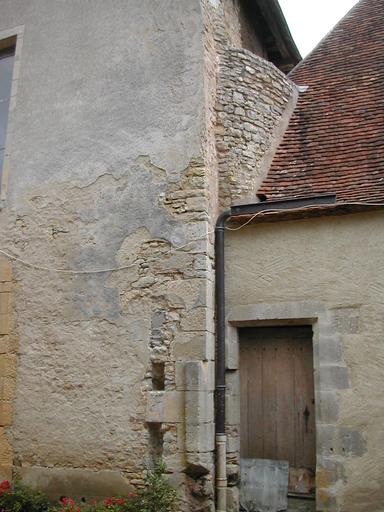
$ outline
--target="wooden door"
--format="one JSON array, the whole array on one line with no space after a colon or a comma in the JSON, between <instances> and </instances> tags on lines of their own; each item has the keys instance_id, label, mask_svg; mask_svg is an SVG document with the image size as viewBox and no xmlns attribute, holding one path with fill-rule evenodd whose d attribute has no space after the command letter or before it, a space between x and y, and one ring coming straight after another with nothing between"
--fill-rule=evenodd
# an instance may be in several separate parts
<instances>
[{"instance_id":1,"label":"wooden door","mask_svg":"<svg viewBox=\"0 0 384 512\"><path fill-rule=\"evenodd\" d=\"M312 494L314 490L316 458L315 441L315 417L312 340L312 330L310 326L289 326L285 327L264 327L240 329L240 368L241 390L241 457L282 460L289 461L289 492L301 494Z\"/></svg>"}]
</instances>

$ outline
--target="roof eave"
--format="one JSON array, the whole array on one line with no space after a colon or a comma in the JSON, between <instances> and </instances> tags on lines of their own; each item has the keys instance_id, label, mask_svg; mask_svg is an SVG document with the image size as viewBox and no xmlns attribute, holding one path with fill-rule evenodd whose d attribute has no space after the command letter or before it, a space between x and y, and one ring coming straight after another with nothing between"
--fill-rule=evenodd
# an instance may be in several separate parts
<instances>
[{"instance_id":1,"label":"roof eave","mask_svg":"<svg viewBox=\"0 0 384 512\"><path fill-rule=\"evenodd\" d=\"M384 203L362 203L357 202L353 203L317 204L295 208L279 210L265 210L252 215L248 214L241 215L231 218L231 222L238 224L243 222L247 225L256 223L275 222L298 220L308 219L318 217L336 216L377 211L384 210Z\"/></svg>"},{"instance_id":2,"label":"roof eave","mask_svg":"<svg viewBox=\"0 0 384 512\"><path fill-rule=\"evenodd\" d=\"M263 15L273 38L275 45L280 57L280 62L278 67L282 70L286 72L290 71L295 65L299 63L302 59L301 55L294 41L283 12L279 4L278 0L255 0L256 3Z\"/></svg>"}]
</instances>

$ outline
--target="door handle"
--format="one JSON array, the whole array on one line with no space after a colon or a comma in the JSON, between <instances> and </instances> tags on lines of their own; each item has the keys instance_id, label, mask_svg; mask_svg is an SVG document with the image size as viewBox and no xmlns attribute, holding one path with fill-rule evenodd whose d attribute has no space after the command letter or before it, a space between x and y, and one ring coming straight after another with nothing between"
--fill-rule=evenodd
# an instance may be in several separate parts
<instances>
[{"instance_id":1,"label":"door handle","mask_svg":"<svg viewBox=\"0 0 384 512\"><path fill-rule=\"evenodd\" d=\"M306 404L305 408L304 412L303 412L305 424L305 430L307 434L308 432L308 424L310 413L308 406Z\"/></svg>"}]
</instances>

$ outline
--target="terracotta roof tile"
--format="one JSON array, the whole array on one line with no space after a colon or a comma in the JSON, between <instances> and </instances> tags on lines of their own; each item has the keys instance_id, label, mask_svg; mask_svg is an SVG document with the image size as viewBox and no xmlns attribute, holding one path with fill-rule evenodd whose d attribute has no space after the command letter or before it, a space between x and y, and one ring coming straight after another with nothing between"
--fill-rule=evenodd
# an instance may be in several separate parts
<instances>
[{"instance_id":1,"label":"terracotta roof tile","mask_svg":"<svg viewBox=\"0 0 384 512\"><path fill-rule=\"evenodd\" d=\"M305 92L301 93L287 130L274 158L271 168L259 191L271 199L316 195L324 193L337 193L337 201L361 201L365 202L384 201L384 0L361 0L322 41L313 52L291 72L290 77L296 84L309 87Z\"/></svg>"}]
</instances>

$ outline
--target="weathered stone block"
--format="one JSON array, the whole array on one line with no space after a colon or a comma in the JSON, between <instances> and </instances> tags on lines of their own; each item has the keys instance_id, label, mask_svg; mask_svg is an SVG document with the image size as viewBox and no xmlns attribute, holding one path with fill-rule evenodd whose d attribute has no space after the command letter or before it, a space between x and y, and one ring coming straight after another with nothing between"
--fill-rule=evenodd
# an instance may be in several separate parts
<instances>
[{"instance_id":1,"label":"weathered stone block","mask_svg":"<svg viewBox=\"0 0 384 512\"><path fill-rule=\"evenodd\" d=\"M0 427L0 456L1 464L5 466L11 466L13 461L12 459L13 453L12 448L9 442L4 429Z\"/></svg>"},{"instance_id":2,"label":"weathered stone block","mask_svg":"<svg viewBox=\"0 0 384 512\"><path fill-rule=\"evenodd\" d=\"M346 389L349 387L348 368L343 366L331 365L333 366L320 366L319 371L319 375L321 390L334 389Z\"/></svg>"},{"instance_id":3,"label":"weathered stone block","mask_svg":"<svg viewBox=\"0 0 384 512\"><path fill-rule=\"evenodd\" d=\"M12 403L9 401L0 400L0 426L8 426L12 425Z\"/></svg>"},{"instance_id":4,"label":"weathered stone block","mask_svg":"<svg viewBox=\"0 0 384 512\"><path fill-rule=\"evenodd\" d=\"M204 332L193 333L180 331L176 333L173 347L174 355L177 360L201 360L205 361L214 359L214 337L212 333L206 331Z\"/></svg>"},{"instance_id":5,"label":"weathered stone block","mask_svg":"<svg viewBox=\"0 0 384 512\"><path fill-rule=\"evenodd\" d=\"M187 421L186 426L186 450L189 452L208 452L213 451L214 447L214 436L215 434L214 423L210 423L195 425L189 424Z\"/></svg>"},{"instance_id":6,"label":"weathered stone block","mask_svg":"<svg viewBox=\"0 0 384 512\"><path fill-rule=\"evenodd\" d=\"M186 472L189 476L196 477L206 474L214 470L214 454L211 452L200 453L198 452L186 452L186 464L187 462Z\"/></svg>"},{"instance_id":7,"label":"weathered stone block","mask_svg":"<svg viewBox=\"0 0 384 512\"><path fill-rule=\"evenodd\" d=\"M233 486L227 488L227 512L238 512L239 508L239 488L235 486Z\"/></svg>"},{"instance_id":8,"label":"weathered stone block","mask_svg":"<svg viewBox=\"0 0 384 512\"><path fill-rule=\"evenodd\" d=\"M333 311L334 317L333 322L336 330L340 333L351 334L355 334L359 332L359 312L357 308L341 308Z\"/></svg>"},{"instance_id":9,"label":"weathered stone block","mask_svg":"<svg viewBox=\"0 0 384 512\"><path fill-rule=\"evenodd\" d=\"M240 436L238 435L227 435L227 453L238 453L240 450Z\"/></svg>"},{"instance_id":10,"label":"weathered stone block","mask_svg":"<svg viewBox=\"0 0 384 512\"><path fill-rule=\"evenodd\" d=\"M340 428L339 434L340 454L348 456L362 456L367 450L366 441L364 437L361 432L345 428Z\"/></svg>"},{"instance_id":11,"label":"weathered stone block","mask_svg":"<svg viewBox=\"0 0 384 512\"><path fill-rule=\"evenodd\" d=\"M11 401L14 397L16 382L14 378L10 378L2 377L0 379L0 400Z\"/></svg>"},{"instance_id":12,"label":"weathered stone block","mask_svg":"<svg viewBox=\"0 0 384 512\"><path fill-rule=\"evenodd\" d=\"M95 471L83 469L45 468L36 467L20 468L18 471L18 475L23 483L35 489L39 489L53 498L57 498L63 495L65 496L82 497L88 498L93 497L104 497L121 495L133 490L132 486L126 481L119 471L107 470L99 470Z\"/></svg>"},{"instance_id":13,"label":"weathered stone block","mask_svg":"<svg viewBox=\"0 0 384 512\"><path fill-rule=\"evenodd\" d=\"M334 423L337 421L339 413L339 400L338 396L337 391L332 390L328 391L321 391L319 394L319 402L318 406L319 414L318 420L323 423Z\"/></svg>"},{"instance_id":14,"label":"weathered stone block","mask_svg":"<svg viewBox=\"0 0 384 512\"><path fill-rule=\"evenodd\" d=\"M235 91L234 93L233 91L233 98L232 98L234 103L237 104L242 105L244 102L244 96L240 93Z\"/></svg>"},{"instance_id":15,"label":"weathered stone block","mask_svg":"<svg viewBox=\"0 0 384 512\"><path fill-rule=\"evenodd\" d=\"M283 302L276 304L263 303L254 305L246 305L233 307L229 312L229 321L236 322L237 325L241 325L242 322L247 323L251 320L253 321L264 320L279 320L277 321L296 319L301 318L312 319L316 320L319 316L319 322L325 307L321 302L313 301L305 301L301 302Z\"/></svg>"},{"instance_id":16,"label":"weathered stone block","mask_svg":"<svg viewBox=\"0 0 384 512\"><path fill-rule=\"evenodd\" d=\"M8 377L15 378L16 376L16 356L13 354L2 354L0 357L0 377Z\"/></svg>"},{"instance_id":17,"label":"weathered stone block","mask_svg":"<svg viewBox=\"0 0 384 512\"><path fill-rule=\"evenodd\" d=\"M340 363L343 361L341 343L340 336L336 334L332 336L328 335L328 336L319 335L318 353L319 359L323 365L328 364Z\"/></svg>"},{"instance_id":18,"label":"weathered stone block","mask_svg":"<svg viewBox=\"0 0 384 512\"><path fill-rule=\"evenodd\" d=\"M138 279L138 280L133 283L132 282L132 287L141 289L150 287L157 282L156 278L152 276L143 276Z\"/></svg>"},{"instance_id":19,"label":"weathered stone block","mask_svg":"<svg viewBox=\"0 0 384 512\"><path fill-rule=\"evenodd\" d=\"M162 423L164 420L164 391L148 391L147 394L146 422L151 423Z\"/></svg>"},{"instance_id":20,"label":"weathered stone block","mask_svg":"<svg viewBox=\"0 0 384 512\"><path fill-rule=\"evenodd\" d=\"M164 398L164 421L167 423L179 423L184 421L185 417L185 393L181 391L166 391Z\"/></svg>"},{"instance_id":21,"label":"weathered stone block","mask_svg":"<svg viewBox=\"0 0 384 512\"><path fill-rule=\"evenodd\" d=\"M147 394L146 422L151 423L176 423L184 421L184 393L179 391L149 391Z\"/></svg>"},{"instance_id":22,"label":"weathered stone block","mask_svg":"<svg viewBox=\"0 0 384 512\"><path fill-rule=\"evenodd\" d=\"M213 391L215 386L214 363L210 361L187 361L183 362L176 362L176 381L177 389L181 390L200 391Z\"/></svg>"},{"instance_id":23,"label":"weathered stone block","mask_svg":"<svg viewBox=\"0 0 384 512\"><path fill-rule=\"evenodd\" d=\"M4 480L8 480L8 481L12 480L12 471L13 469L11 465L1 464L0 465L0 481Z\"/></svg>"},{"instance_id":24,"label":"weathered stone block","mask_svg":"<svg viewBox=\"0 0 384 512\"><path fill-rule=\"evenodd\" d=\"M10 261L3 257L0 257L0 282L8 282L12 280L12 265Z\"/></svg>"},{"instance_id":25,"label":"weathered stone block","mask_svg":"<svg viewBox=\"0 0 384 512\"><path fill-rule=\"evenodd\" d=\"M8 352L9 351L8 336L0 336L0 355Z\"/></svg>"},{"instance_id":26,"label":"weathered stone block","mask_svg":"<svg viewBox=\"0 0 384 512\"><path fill-rule=\"evenodd\" d=\"M197 307L199 308L194 308L186 312L183 317L181 323L181 329L185 331L205 331L214 332L213 317L213 312L210 308L204 307Z\"/></svg>"},{"instance_id":27,"label":"weathered stone block","mask_svg":"<svg viewBox=\"0 0 384 512\"><path fill-rule=\"evenodd\" d=\"M229 370L237 370L239 367L239 349L238 336L237 329L228 325L226 333L226 343L225 347L226 353L226 368Z\"/></svg>"},{"instance_id":28,"label":"weathered stone block","mask_svg":"<svg viewBox=\"0 0 384 512\"><path fill-rule=\"evenodd\" d=\"M185 444L185 422L181 423L176 424L177 431L177 448L179 452L184 452L186 451Z\"/></svg>"},{"instance_id":29,"label":"weathered stone block","mask_svg":"<svg viewBox=\"0 0 384 512\"><path fill-rule=\"evenodd\" d=\"M186 421L191 425L195 424L206 423L214 421L214 411L213 392L201 391L189 391L189 390L185 392L185 401Z\"/></svg>"},{"instance_id":30,"label":"weathered stone block","mask_svg":"<svg viewBox=\"0 0 384 512\"><path fill-rule=\"evenodd\" d=\"M317 452L327 456L337 453L338 449L338 429L335 425L331 424L321 424L319 423L316 428L316 434Z\"/></svg>"},{"instance_id":31,"label":"weathered stone block","mask_svg":"<svg viewBox=\"0 0 384 512\"><path fill-rule=\"evenodd\" d=\"M227 425L238 425L240 422L240 395L226 394L226 421Z\"/></svg>"},{"instance_id":32,"label":"weathered stone block","mask_svg":"<svg viewBox=\"0 0 384 512\"><path fill-rule=\"evenodd\" d=\"M9 313L5 314L0 314L0 335L9 334L10 330L10 317Z\"/></svg>"},{"instance_id":33,"label":"weathered stone block","mask_svg":"<svg viewBox=\"0 0 384 512\"><path fill-rule=\"evenodd\" d=\"M167 290L166 299L170 300L174 303L185 305L187 309L193 308L199 299L200 293L201 288L203 284L201 279L190 279L186 280L185 279L181 280L170 281L166 287Z\"/></svg>"},{"instance_id":34,"label":"weathered stone block","mask_svg":"<svg viewBox=\"0 0 384 512\"><path fill-rule=\"evenodd\" d=\"M227 371L226 374L226 392L227 396L233 396L237 398L237 400L240 395L240 375L238 371Z\"/></svg>"},{"instance_id":35,"label":"weathered stone block","mask_svg":"<svg viewBox=\"0 0 384 512\"><path fill-rule=\"evenodd\" d=\"M208 280L204 282L204 286L201 286L198 301L196 302L196 306L201 306L206 307L213 312L215 306L214 291L214 285L213 281ZM205 271L212 272L212 268L207 268ZM210 262L209 258L206 258L206 261Z\"/></svg>"},{"instance_id":36,"label":"weathered stone block","mask_svg":"<svg viewBox=\"0 0 384 512\"><path fill-rule=\"evenodd\" d=\"M185 454L180 454L180 465L176 466L174 471L172 471L172 474L167 475L167 479L171 486L176 489L180 489L185 479L185 476L183 472L186 463L185 460ZM168 461L164 459L164 461L167 466L167 468L171 468L173 466L168 465Z\"/></svg>"},{"instance_id":37,"label":"weathered stone block","mask_svg":"<svg viewBox=\"0 0 384 512\"><path fill-rule=\"evenodd\" d=\"M10 313L10 293L6 292L4 293L0 293L0 315L6 315Z\"/></svg>"},{"instance_id":38,"label":"weathered stone block","mask_svg":"<svg viewBox=\"0 0 384 512\"><path fill-rule=\"evenodd\" d=\"M204 221L198 222L190 222L185 225L185 230L186 238L193 242L204 239L204 235L208 236L207 235L208 231L209 231L209 227L208 223ZM203 178L195 178L197 184L203 188L205 182ZM206 240L202 240L206 242ZM191 246L193 245L191 242Z\"/></svg>"},{"instance_id":39,"label":"weathered stone block","mask_svg":"<svg viewBox=\"0 0 384 512\"><path fill-rule=\"evenodd\" d=\"M240 422L240 377L238 371L226 371L226 419L227 425L238 425Z\"/></svg>"}]
</instances>

